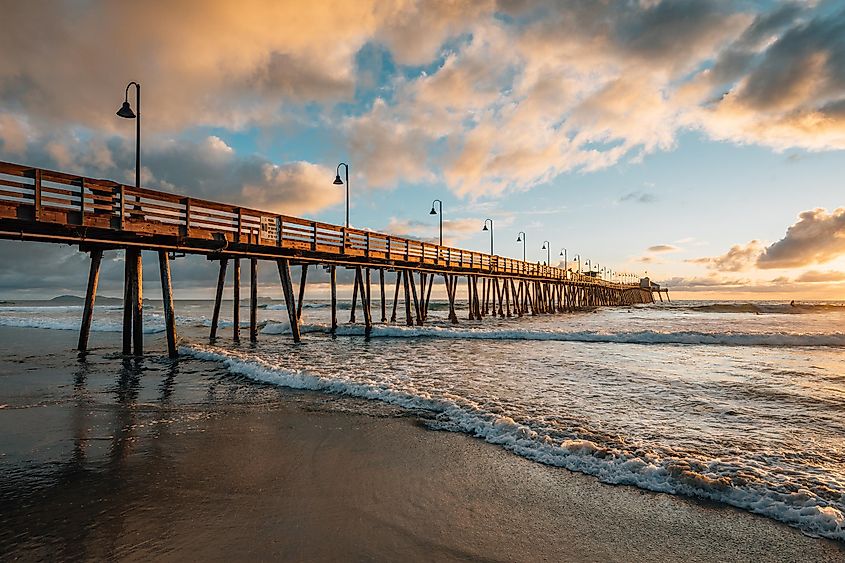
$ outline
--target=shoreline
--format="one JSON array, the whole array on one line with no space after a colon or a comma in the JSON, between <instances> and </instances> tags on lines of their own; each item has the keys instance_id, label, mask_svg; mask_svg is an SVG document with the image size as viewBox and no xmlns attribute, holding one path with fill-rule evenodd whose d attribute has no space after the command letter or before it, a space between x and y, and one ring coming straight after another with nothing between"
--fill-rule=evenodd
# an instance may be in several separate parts
<instances>
[{"instance_id":1,"label":"shoreline","mask_svg":"<svg viewBox=\"0 0 845 563\"><path fill-rule=\"evenodd\" d=\"M426 429L418 417L352 413L358 400L346 400L340 410L313 403L313 392L301 391L292 400L266 407L237 406L204 419L202 426L185 431L178 422L157 437L153 455L144 444L136 444L120 466L72 480L42 498L39 505L9 516L31 519L52 542L42 546L37 539L7 550L6 556L30 558L138 559L183 560L277 559L314 560L652 561L784 560L842 561L845 547L834 541L809 537L787 525L725 505L599 482L596 478L532 462L467 435ZM85 499L76 522L57 521L69 502Z\"/></svg>"},{"instance_id":2,"label":"shoreline","mask_svg":"<svg viewBox=\"0 0 845 563\"><path fill-rule=\"evenodd\" d=\"M10 451L43 448L50 456L41 466L60 469L40 482L26 463L1 477L0 500L5 507L0 535L0 554L9 558L162 559L166 560L203 559L389 560L626 561L798 560L839 561L845 557L845 546L835 541L809 537L783 523L722 504L600 482L594 477L530 461L469 435L426 428L425 414L362 399L246 382L195 360L173 362L145 357L140 370L114 375L123 360L109 356L117 339L101 337L81 378L71 348L75 333L69 331L53 337L47 354L28 358L28 367L0 361L5 394L19 381L60 382L55 401L0 409L0 423L8 430L0 439L3 467L8 467ZM1 329L0 334L35 343L36 329ZM149 338L151 355L163 348L161 338ZM59 374L45 366L58 359L66 365ZM207 397L209 381L220 397ZM183 397L196 386L198 399Z\"/></svg>"}]
</instances>

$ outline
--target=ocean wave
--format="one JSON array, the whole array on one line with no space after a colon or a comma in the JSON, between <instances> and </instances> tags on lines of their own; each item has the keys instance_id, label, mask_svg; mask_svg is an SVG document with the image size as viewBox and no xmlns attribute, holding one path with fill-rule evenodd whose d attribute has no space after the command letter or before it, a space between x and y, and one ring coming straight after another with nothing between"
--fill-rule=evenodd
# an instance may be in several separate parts
<instances>
[{"instance_id":1,"label":"ocean wave","mask_svg":"<svg viewBox=\"0 0 845 563\"><path fill-rule=\"evenodd\" d=\"M740 313L763 314L804 314L838 312L845 312L845 304L821 303L797 303L793 305L786 303L752 303L718 303L699 305L654 305L653 308L677 309L711 313Z\"/></svg>"},{"instance_id":2,"label":"ocean wave","mask_svg":"<svg viewBox=\"0 0 845 563\"><path fill-rule=\"evenodd\" d=\"M787 333L758 333L724 332L714 333L691 331L668 332L652 331L610 332L582 331L572 332L548 330L526 330L486 328L420 327L374 325L369 334L369 338L427 338L554 341L571 342L639 344L719 345L730 346L749 346L832 347L845 346L845 332L807 334ZM340 336L366 336L365 327L357 325L339 325L335 333ZM282 334L290 332L289 325L285 323L267 322L262 332L269 334ZM301 327L301 332L329 332L328 324L306 324Z\"/></svg>"},{"instance_id":3,"label":"ocean wave","mask_svg":"<svg viewBox=\"0 0 845 563\"><path fill-rule=\"evenodd\" d=\"M627 450L615 445L609 446L575 436L563 439L556 439L507 417L484 411L478 404L461 397L438 398L408 386L400 389L387 382L362 382L347 376L329 378L289 369L241 353L197 345L180 347L182 353L199 359L222 362L230 372L258 381L296 389L304 389L376 400L406 408L436 412L435 426L440 429L466 433L502 447L527 459L595 476L605 483L631 485L654 491L709 499L741 508L788 523L811 535L845 541L845 518L843 506L824 499L807 489L796 490L768 482L764 469L747 466L738 467L718 462L667 456L631 445Z\"/></svg>"},{"instance_id":4,"label":"ocean wave","mask_svg":"<svg viewBox=\"0 0 845 563\"><path fill-rule=\"evenodd\" d=\"M0 306L0 314L7 313L40 313L44 314L57 313L81 312L83 309L83 305L75 305L59 306L52 305L48 306ZM95 310L121 310L123 306L107 305L95 305Z\"/></svg>"},{"instance_id":5,"label":"ocean wave","mask_svg":"<svg viewBox=\"0 0 845 563\"><path fill-rule=\"evenodd\" d=\"M78 331L81 326L81 319L64 319L29 317L16 317L0 316L0 326L20 328L28 328L50 330L69 330ZM93 320L90 329L93 332L122 332L122 322L114 321ZM146 334L153 334L163 332L165 329L163 322L151 323L149 318L145 317L143 332Z\"/></svg>"}]
</instances>

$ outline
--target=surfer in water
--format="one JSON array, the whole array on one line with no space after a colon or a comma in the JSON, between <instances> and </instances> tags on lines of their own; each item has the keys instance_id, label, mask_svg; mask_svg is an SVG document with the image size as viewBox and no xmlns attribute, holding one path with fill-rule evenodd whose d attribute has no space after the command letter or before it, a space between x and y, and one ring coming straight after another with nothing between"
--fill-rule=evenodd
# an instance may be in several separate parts
<instances>
[{"instance_id":1,"label":"surfer in water","mask_svg":"<svg viewBox=\"0 0 845 563\"><path fill-rule=\"evenodd\" d=\"M796 307L795 302L796 301L792 300L790 302L790 306L792 307Z\"/></svg>"}]
</instances>

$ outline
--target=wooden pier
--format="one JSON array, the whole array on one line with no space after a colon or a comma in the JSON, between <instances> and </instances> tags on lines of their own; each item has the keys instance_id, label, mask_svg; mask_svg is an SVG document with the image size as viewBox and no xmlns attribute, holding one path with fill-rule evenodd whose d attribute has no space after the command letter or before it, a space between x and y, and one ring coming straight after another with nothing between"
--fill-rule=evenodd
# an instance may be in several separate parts
<instances>
[{"instance_id":1,"label":"wooden pier","mask_svg":"<svg viewBox=\"0 0 845 563\"><path fill-rule=\"evenodd\" d=\"M647 285L612 282L558 268L363 230L355 229L148 189L138 189L116 182L0 162L0 238L77 245L92 256L78 349L86 350L92 318L103 250L125 250L123 354L143 355L142 250L158 252L169 355L177 356L177 337L170 268L170 252L201 254L220 263L210 337L216 338L228 265L233 264L233 339L240 340L239 308L241 260L249 260L250 282L249 340L257 340L257 273L259 260L274 262L279 274L294 342L299 342L304 291L310 266L324 266L330 271L332 332L338 327L336 268L354 269L351 321L355 322L359 308L367 331L373 327L371 300L373 271L378 272L380 323L395 322L400 318L408 325L423 325L427 319L432 288L439 276L445 285L451 323L457 323L458 281L465 278L468 320L480 320L488 316L511 317L569 312L589 307L653 303L653 292L662 290ZM390 319L387 314L387 273L396 273ZM302 266L297 293L294 288L290 265ZM405 311L396 311L401 299Z\"/></svg>"}]
</instances>

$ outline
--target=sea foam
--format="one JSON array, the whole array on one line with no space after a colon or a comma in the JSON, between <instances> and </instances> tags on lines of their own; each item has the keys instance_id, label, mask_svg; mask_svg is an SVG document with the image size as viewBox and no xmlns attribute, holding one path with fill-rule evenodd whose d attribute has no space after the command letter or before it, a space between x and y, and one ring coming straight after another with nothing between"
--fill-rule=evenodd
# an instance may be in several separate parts
<instances>
[{"instance_id":1,"label":"sea foam","mask_svg":"<svg viewBox=\"0 0 845 563\"><path fill-rule=\"evenodd\" d=\"M623 332L533 330L482 328L458 328L433 326L423 327L389 326L374 325L368 334L369 338L427 338L552 341L597 343L707 345L744 346L823 346L828 347L845 346L845 333L839 332L807 334L786 333L709 332L686 331L666 332L648 330ZM336 334L340 336L368 336L364 326L346 324L337 327ZM262 331L266 334L277 334L290 333L288 323L268 322ZM301 327L301 332L328 332L329 326L321 324L306 324Z\"/></svg>"},{"instance_id":2,"label":"sea foam","mask_svg":"<svg viewBox=\"0 0 845 563\"><path fill-rule=\"evenodd\" d=\"M720 462L668 457L633 444L627 449L600 444L584 438L556 439L508 417L486 411L473 401L458 396L436 397L407 385L400 388L387 381L362 381L341 375L326 377L286 368L243 353L199 345L181 346L181 352L199 359L222 362L230 372L258 381L291 388L319 391L376 400L411 409L423 409L436 413L436 419L432 424L435 428L470 434L531 460L595 476L605 483L631 485L654 491L703 498L725 503L788 523L811 535L845 541L845 517L842 504L826 500L806 489L795 490L768 481L764 468L742 467L742 478L734 480L737 468Z\"/></svg>"}]
</instances>

